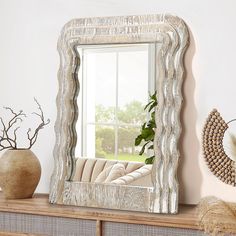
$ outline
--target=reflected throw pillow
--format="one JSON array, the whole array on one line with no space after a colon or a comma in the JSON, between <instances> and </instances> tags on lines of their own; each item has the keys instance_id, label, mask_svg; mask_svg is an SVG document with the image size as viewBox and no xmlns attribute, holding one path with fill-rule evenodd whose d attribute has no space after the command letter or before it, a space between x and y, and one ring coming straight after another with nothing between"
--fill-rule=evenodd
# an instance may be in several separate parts
<instances>
[{"instance_id":1,"label":"reflected throw pillow","mask_svg":"<svg viewBox=\"0 0 236 236\"><path fill-rule=\"evenodd\" d=\"M120 177L125 175L125 166L123 164L119 163L118 163L105 169L99 174L95 180L95 183L109 183L114 180Z\"/></svg>"}]
</instances>

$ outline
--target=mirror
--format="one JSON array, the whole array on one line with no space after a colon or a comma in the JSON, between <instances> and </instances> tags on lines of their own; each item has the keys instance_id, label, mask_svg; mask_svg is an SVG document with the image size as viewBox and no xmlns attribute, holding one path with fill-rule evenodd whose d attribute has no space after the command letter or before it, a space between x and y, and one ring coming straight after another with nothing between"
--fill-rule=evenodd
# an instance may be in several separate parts
<instances>
[{"instance_id":1,"label":"mirror","mask_svg":"<svg viewBox=\"0 0 236 236\"><path fill-rule=\"evenodd\" d=\"M75 149L75 157L82 157L82 159L76 161L76 165L72 180L94 183L100 183L135 186L149 187L153 187L152 178L152 164L146 165L144 160L154 155L152 147L154 143L150 140L141 157L139 154L143 145L135 146L135 139L140 133L141 126L150 119L150 113L144 110L145 105L149 103L149 94L154 94L156 89L155 82L156 67L155 66L155 53L159 53L160 48L160 44L150 43L143 44L139 43L132 44L115 44L78 46L76 49L77 57L82 58L78 75L81 89L77 101L78 106L82 112L76 124L77 142ZM135 89L132 88L135 83Z\"/></svg>"},{"instance_id":2,"label":"mirror","mask_svg":"<svg viewBox=\"0 0 236 236\"><path fill-rule=\"evenodd\" d=\"M155 90L155 53L159 51L154 48L159 46L151 42L151 44L117 44L80 46L76 48L78 56L82 59L79 73L81 91L77 99L78 107L83 111L76 124L77 142L75 149L75 157L82 157L103 159L103 161L97 160L96 163L91 164L92 171L89 179L81 177L83 173L90 170L83 170L85 163L82 163L80 167L77 164L76 175L72 180L79 181L83 179L92 182L96 181L97 176L111 164L108 160L114 160L123 165L122 170L119 174L124 177L116 181L122 181L127 184L141 186L152 186L150 165L140 168L142 162L143 166L148 155L153 156L153 152L150 142L142 156L139 155L142 145L135 146L135 138L139 135L142 124L150 118L150 114L143 109L148 102L149 94L153 94ZM97 170L97 165L102 165L101 169ZM135 90L131 89L135 83Z\"/></svg>"},{"instance_id":3,"label":"mirror","mask_svg":"<svg viewBox=\"0 0 236 236\"><path fill-rule=\"evenodd\" d=\"M183 76L183 56L188 43L188 30L181 18L169 15L150 15L148 16L135 16L77 19L71 21L64 26L58 42L58 48L61 60L58 76L59 80L59 90L57 98L58 115L55 127L56 141L54 152L55 168L51 179L50 194L50 202L53 203L93 207L161 213L176 213L178 209L178 183L176 177L177 166L179 155L177 144L181 128L179 120L179 114L181 107L181 87ZM142 157L138 155L142 148L142 144L135 146L135 139L140 133L141 125L150 119L150 113L144 111L144 107L149 101L149 94L154 94L159 104L153 108L153 120L155 124L153 142L148 144ZM145 160L150 156L154 156L154 162L146 165Z\"/></svg>"}]
</instances>

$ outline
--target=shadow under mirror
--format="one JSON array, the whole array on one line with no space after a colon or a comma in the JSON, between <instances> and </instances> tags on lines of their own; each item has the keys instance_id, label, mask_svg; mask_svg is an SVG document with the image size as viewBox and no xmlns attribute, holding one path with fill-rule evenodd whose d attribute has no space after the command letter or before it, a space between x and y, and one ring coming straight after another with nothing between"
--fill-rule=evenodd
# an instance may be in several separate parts
<instances>
[{"instance_id":1,"label":"shadow under mirror","mask_svg":"<svg viewBox=\"0 0 236 236\"><path fill-rule=\"evenodd\" d=\"M139 186L144 187L152 187L153 185L151 178L152 167L152 163L148 162L148 158L154 155L153 144L150 137L154 137L154 132L147 135L146 140L142 140L139 144L135 142L136 138L143 133L142 126L151 119L151 110L144 108L150 101L150 95L154 94L156 90L155 80L156 70L155 59L158 47L158 43L137 43L135 44L123 44L89 45L76 47L76 53L80 60L80 66L77 73L77 78L80 84L80 91L77 101L79 109L79 116L76 124L77 140L77 144L75 148L76 167L74 172L73 181L80 181L95 183L104 183Z\"/></svg>"}]
</instances>

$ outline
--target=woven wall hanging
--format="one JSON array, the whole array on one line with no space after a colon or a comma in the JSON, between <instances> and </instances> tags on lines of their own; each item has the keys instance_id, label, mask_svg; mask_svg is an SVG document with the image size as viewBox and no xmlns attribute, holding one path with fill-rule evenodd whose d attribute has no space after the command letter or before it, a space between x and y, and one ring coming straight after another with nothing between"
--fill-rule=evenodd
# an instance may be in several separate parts
<instances>
[{"instance_id":1,"label":"woven wall hanging","mask_svg":"<svg viewBox=\"0 0 236 236\"><path fill-rule=\"evenodd\" d=\"M224 148L223 143L224 136L226 131L229 127L229 123L236 120L231 120L227 124L216 109L214 109L209 115L206 121L203 131L203 147L204 157L207 164L212 173L222 181L233 186L236 186L235 173L235 168L236 164L225 152Z\"/></svg>"}]
</instances>

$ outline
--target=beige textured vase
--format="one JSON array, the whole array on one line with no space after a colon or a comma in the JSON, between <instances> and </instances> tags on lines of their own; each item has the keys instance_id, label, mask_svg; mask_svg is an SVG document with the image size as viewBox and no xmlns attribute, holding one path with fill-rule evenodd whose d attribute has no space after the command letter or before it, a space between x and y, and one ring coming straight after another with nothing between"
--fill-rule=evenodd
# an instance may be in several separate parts
<instances>
[{"instance_id":1,"label":"beige textured vase","mask_svg":"<svg viewBox=\"0 0 236 236\"><path fill-rule=\"evenodd\" d=\"M31 198L37 186L40 179L41 173L41 168L40 163L38 159L32 151L28 149L19 149L15 150L8 150L4 153L0 159L0 186L4 194L5 198L10 199L14 199Z\"/></svg>"}]
</instances>

